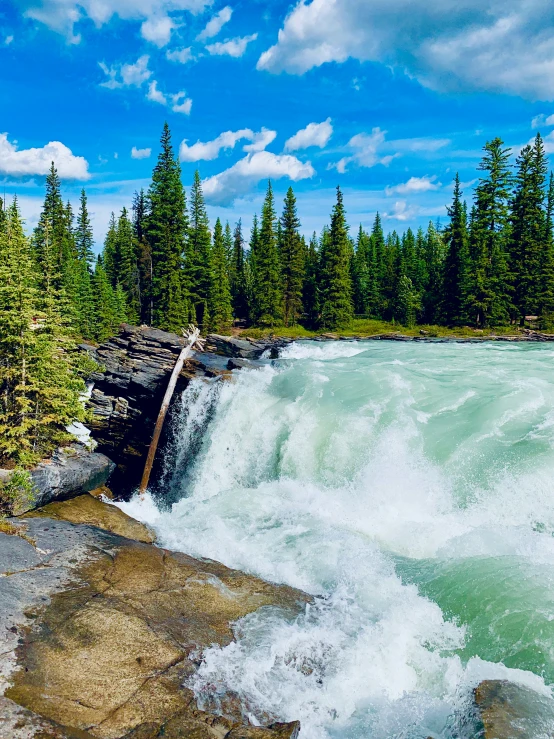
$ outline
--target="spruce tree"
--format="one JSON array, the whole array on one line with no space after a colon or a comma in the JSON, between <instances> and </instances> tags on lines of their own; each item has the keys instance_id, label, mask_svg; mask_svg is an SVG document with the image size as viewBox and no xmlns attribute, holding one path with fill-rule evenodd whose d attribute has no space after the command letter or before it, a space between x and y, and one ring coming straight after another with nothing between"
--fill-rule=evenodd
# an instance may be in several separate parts
<instances>
[{"instance_id":1,"label":"spruce tree","mask_svg":"<svg viewBox=\"0 0 554 739\"><path fill-rule=\"evenodd\" d=\"M209 298L212 281L210 268L211 262L211 237L208 217L205 204L199 172L196 170L190 194L190 224L188 232L187 249L187 270L190 281L190 301L194 320L201 327L206 327L210 325L209 308Z\"/></svg>"},{"instance_id":2,"label":"spruce tree","mask_svg":"<svg viewBox=\"0 0 554 739\"><path fill-rule=\"evenodd\" d=\"M246 276L246 264L241 220L239 219L235 227L233 238L232 269L230 270L231 280L230 287L231 291L233 314L236 318L244 320L248 318L249 313L247 283Z\"/></svg>"},{"instance_id":3,"label":"spruce tree","mask_svg":"<svg viewBox=\"0 0 554 739\"><path fill-rule=\"evenodd\" d=\"M280 221L281 231L280 236L281 274L283 297L283 316L285 326L295 325L302 312L302 290L305 266L304 261L304 247L299 233L300 223L297 214L296 199L292 187L289 187L285 198L283 214Z\"/></svg>"},{"instance_id":4,"label":"spruce tree","mask_svg":"<svg viewBox=\"0 0 554 739\"><path fill-rule=\"evenodd\" d=\"M228 257L224 234L221 222L218 217L215 225L213 237L213 246L211 254L211 282L209 306L210 328L215 331L227 330L231 327L232 317L231 296L228 277Z\"/></svg>"},{"instance_id":5,"label":"spruce tree","mask_svg":"<svg viewBox=\"0 0 554 739\"><path fill-rule=\"evenodd\" d=\"M354 256L352 262L352 280L354 309L356 314L363 315L367 315L369 311L368 299L369 285L369 277L370 257L369 253L370 245L370 239L360 224L356 243Z\"/></svg>"},{"instance_id":6,"label":"spruce tree","mask_svg":"<svg viewBox=\"0 0 554 739\"><path fill-rule=\"evenodd\" d=\"M554 327L554 173L551 172L550 176L547 201L545 245L541 257L541 320L543 327L551 331Z\"/></svg>"},{"instance_id":7,"label":"spruce tree","mask_svg":"<svg viewBox=\"0 0 554 739\"><path fill-rule=\"evenodd\" d=\"M448 325L462 325L467 318L466 309L466 291L469 263L467 224L467 214L462 198L459 175L456 174L452 206L447 209L451 221L445 233L447 248L444 266L443 294L442 299L442 315L444 322Z\"/></svg>"},{"instance_id":8,"label":"spruce tree","mask_svg":"<svg viewBox=\"0 0 554 739\"><path fill-rule=\"evenodd\" d=\"M511 215L510 266L513 277L513 299L515 306L514 315L522 322L526 315L538 314L541 306L541 270L542 256L546 247L546 212L544 208L547 165L543 142L538 133L534 145L523 147L516 161L517 168L516 181Z\"/></svg>"},{"instance_id":9,"label":"spruce tree","mask_svg":"<svg viewBox=\"0 0 554 739\"><path fill-rule=\"evenodd\" d=\"M321 252L321 323L324 328L331 329L348 326L353 319L352 289L350 271L351 246L349 241L342 192L337 186L337 201L333 210L328 240Z\"/></svg>"},{"instance_id":10,"label":"spruce tree","mask_svg":"<svg viewBox=\"0 0 554 739\"><path fill-rule=\"evenodd\" d=\"M152 308L152 323L163 329L180 332L189 319L187 274L184 269L184 252L188 226L185 195L181 180L181 171L179 163L173 152L169 127L165 122L161 138L161 150L152 177L152 182L148 192L148 215L145 226L145 233L151 250L152 268L151 300Z\"/></svg>"},{"instance_id":11,"label":"spruce tree","mask_svg":"<svg viewBox=\"0 0 554 739\"><path fill-rule=\"evenodd\" d=\"M137 263L139 270L141 313L141 319L143 323L152 324L153 320L152 291L152 274L153 270L152 259L152 251L146 236L147 210L147 199L143 189L139 192L135 192L133 200L133 230L135 238Z\"/></svg>"},{"instance_id":12,"label":"spruce tree","mask_svg":"<svg viewBox=\"0 0 554 739\"><path fill-rule=\"evenodd\" d=\"M94 264L94 255L93 248L94 244L93 233L88 212L86 191L82 188L80 198L80 205L75 232L75 242L78 258L86 264L91 274Z\"/></svg>"},{"instance_id":13,"label":"spruce tree","mask_svg":"<svg viewBox=\"0 0 554 739\"><path fill-rule=\"evenodd\" d=\"M269 183L262 210L261 226L252 250L253 254L252 316L254 323L271 326L278 325L282 318L282 297L280 281L280 267L277 246L276 218L273 193L271 182Z\"/></svg>"},{"instance_id":14,"label":"spruce tree","mask_svg":"<svg viewBox=\"0 0 554 739\"><path fill-rule=\"evenodd\" d=\"M102 254L102 263L107 277L112 287L116 286L118 279L120 256L118 250L117 225L116 217L114 212L112 212L110 218L108 230L105 239Z\"/></svg>"},{"instance_id":15,"label":"spruce tree","mask_svg":"<svg viewBox=\"0 0 554 739\"><path fill-rule=\"evenodd\" d=\"M116 301L115 292L108 278L101 259L99 259L96 264L93 280L93 293L95 305L96 323L95 337L97 341L102 342L111 337L116 331L118 323L118 309L121 306L116 306Z\"/></svg>"},{"instance_id":16,"label":"spruce tree","mask_svg":"<svg viewBox=\"0 0 554 739\"><path fill-rule=\"evenodd\" d=\"M141 313L140 273L137 262L136 251L136 243L132 225L125 207L124 207L119 218L117 227L116 240L118 259L118 267L116 277L116 288L120 287L124 294L126 319L133 323L138 323Z\"/></svg>"},{"instance_id":17,"label":"spruce tree","mask_svg":"<svg viewBox=\"0 0 554 739\"><path fill-rule=\"evenodd\" d=\"M310 240L306 255L305 276L303 287L303 300L304 314L309 327L313 327L317 326L319 319L319 243L315 231Z\"/></svg>"}]
</instances>

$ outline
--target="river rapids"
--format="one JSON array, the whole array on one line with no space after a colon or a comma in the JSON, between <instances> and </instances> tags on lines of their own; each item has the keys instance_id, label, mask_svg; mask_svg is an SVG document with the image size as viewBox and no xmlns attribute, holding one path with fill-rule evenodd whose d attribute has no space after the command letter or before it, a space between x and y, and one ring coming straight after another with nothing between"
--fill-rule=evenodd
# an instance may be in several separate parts
<instances>
[{"instance_id":1,"label":"river rapids","mask_svg":"<svg viewBox=\"0 0 554 739\"><path fill-rule=\"evenodd\" d=\"M201 703L213 705L229 690L237 692L252 722L301 720L301 739L474 739L476 730L471 715L471 690L484 678L507 678L548 694L554 681L554 351L548 345L456 344L365 342L301 342L290 345L279 359L258 369L238 372L232 382L193 380L183 395L164 486L174 504L169 508L152 497L122 505L130 514L153 525L163 546L219 561L276 582L290 584L317 597L304 614L292 621L273 609L263 609L236 624L236 643L208 650L191 686Z\"/></svg>"}]
</instances>

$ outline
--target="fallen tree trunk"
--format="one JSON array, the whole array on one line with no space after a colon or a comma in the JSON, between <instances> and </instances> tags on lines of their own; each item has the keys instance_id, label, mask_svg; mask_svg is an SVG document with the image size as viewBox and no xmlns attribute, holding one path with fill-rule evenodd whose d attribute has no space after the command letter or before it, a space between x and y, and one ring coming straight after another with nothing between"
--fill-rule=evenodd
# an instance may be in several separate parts
<instances>
[{"instance_id":1,"label":"fallen tree trunk","mask_svg":"<svg viewBox=\"0 0 554 739\"><path fill-rule=\"evenodd\" d=\"M188 331L184 333L187 343L183 348L178 358L170 378L166 392L164 396L154 431L147 458L139 490L140 497L143 498L148 487L150 476L154 461L163 425L168 411L178 378L183 368L185 360L190 356L196 345L197 349L202 350L203 341L200 337L200 330L196 327L190 326Z\"/></svg>"}]
</instances>

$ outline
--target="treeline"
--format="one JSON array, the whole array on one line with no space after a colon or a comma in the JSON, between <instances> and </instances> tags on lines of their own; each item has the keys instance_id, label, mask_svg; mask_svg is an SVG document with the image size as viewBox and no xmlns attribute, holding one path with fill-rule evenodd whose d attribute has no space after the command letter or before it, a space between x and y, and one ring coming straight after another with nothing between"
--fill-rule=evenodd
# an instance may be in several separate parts
<instances>
[{"instance_id":1,"label":"treeline","mask_svg":"<svg viewBox=\"0 0 554 739\"><path fill-rule=\"evenodd\" d=\"M486 143L472 203L464 201L457 175L446 225L385 235L378 213L369 233L361 227L351 236L339 187L329 224L307 241L302 234L294 192L289 187L279 216L270 182L261 211L246 239L240 221L232 226L217 219L211 231L198 171L187 198L182 182L180 164L172 148L170 131L166 123L161 138L161 149L148 191L136 193L130 210L113 216L101 255L94 259L93 238L84 190L76 218L62 198L54 166L47 178L44 207L31 241L41 291L56 290L61 318L78 336L101 341L116 331L120 322L144 323L176 331L192 321L206 331L223 331L236 319L248 325L273 327L301 323L309 328L333 329L350 325L354 317L374 318L410 326L416 323L479 327L520 324L526 316L537 316L548 326L554 313L553 178L547 183L547 158L540 134L511 164L509 151L498 138Z\"/></svg>"}]
</instances>

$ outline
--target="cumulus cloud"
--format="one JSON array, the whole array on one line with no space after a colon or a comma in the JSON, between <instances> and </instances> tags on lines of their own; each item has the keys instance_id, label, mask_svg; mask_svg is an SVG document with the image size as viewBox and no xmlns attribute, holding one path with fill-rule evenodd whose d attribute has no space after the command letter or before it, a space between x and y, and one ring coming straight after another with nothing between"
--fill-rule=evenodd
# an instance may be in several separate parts
<instances>
[{"instance_id":1,"label":"cumulus cloud","mask_svg":"<svg viewBox=\"0 0 554 739\"><path fill-rule=\"evenodd\" d=\"M344 157L334 164L328 165L332 168L336 168L339 173L345 173L349 164L354 163L360 166L370 168L379 164L387 165L398 155L381 155L380 150L385 141L386 132L377 127L373 129L371 134L361 133L354 136L348 141L347 148L352 151L351 155Z\"/></svg>"},{"instance_id":2,"label":"cumulus cloud","mask_svg":"<svg viewBox=\"0 0 554 739\"><path fill-rule=\"evenodd\" d=\"M227 55L235 58L239 58L243 56L249 43L257 39L258 34L256 33L249 36L239 37L221 42L219 42L206 46L207 51L212 55Z\"/></svg>"},{"instance_id":3,"label":"cumulus cloud","mask_svg":"<svg viewBox=\"0 0 554 739\"><path fill-rule=\"evenodd\" d=\"M173 112L180 113L187 115L190 115L193 103L192 99L187 97L185 91L181 91L171 96L172 104L171 108Z\"/></svg>"},{"instance_id":4,"label":"cumulus cloud","mask_svg":"<svg viewBox=\"0 0 554 739\"><path fill-rule=\"evenodd\" d=\"M192 51L191 47L188 47L180 49L166 51L166 58L170 61L176 62L181 64L185 64L192 59Z\"/></svg>"},{"instance_id":5,"label":"cumulus cloud","mask_svg":"<svg viewBox=\"0 0 554 739\"><path fill-rule=\"evenodd\" d=\"M436 182L436 176L424 176L422 177L411 177L407 182L391 187L386 187L385 191L387 195L397 194L400 195L417 194L439 189L442 183Z\"/></svg>"},{"instance_id":6,"label":"cumulus cloud","mask_svg":"<svg viewBox=\"0 0 554 739\"><path fill-rule=\"evenodd\" d=\"M194 162L202 160L209 161L217 159L221 151L233 149L240 140L250 140L252 143L243 147L243 151L252 152L261 151L274 140L277 132L262 128L260 132L255 132L247 128L236 131L227 131L222 133L217 137L211 141L203 142L199 141L189 147L187 140L183 140L180 146L180 160L187 162Z\"/></svg>"},{"instance_id":7,"label":"cumulus cloud","mask_svg":"<svg viewBox=\"0 0 554 739\"><path fill-rule=\"evenodd\" d=\"M409 205L405 200L395 201L394 207L392 211L384 214L384 218L390 220L396 220L402 222L410 220L420 214L420 208L416 205Z\"/></svg>"},{"instance_id":8,"label":"cumulus cloud","mask_svg":"<svg viewBox=\"0 0 554 739\"><path fill-rule=\"evenodd\" d=\"M168 104L167 103L167 99L165 95L162 91L158 89L156 80L153 80L149 85L147 96L148 100L164 105Z\"/></svg>"},{"instance_id":9,"label":"cumulus cloud","mask_svg":"<svg viewBox=\"0 0 554 739\"><path fill-rule=\"evenodd\" d=\"M286 177L295 182L315 176L315 171L310 162L305 163L291 155L278 155L264 151L249 154L228 169L203 181L203 191L206 199L215 204L226 205L231 203L238 197L248 192L253 185L264 179L278 179Z\"/></svg>"},{"instance_id":10,"label":"cumulus cloud","mask_svg":"<svg viewBox=\"0 0 554 739\"><path fill-rule=\"evenodd\" d=\"M541 127L541 126L550 127L554 126L554 114L546 116L545 114L540 114L532 119L531 127L535 129Z\"/></svg>"},{"instance_id":11,"label":"cumulus cloud","mask_svg":"<svg viewBox=\"0 0 554 739\"><path fill-rule=\"evenodd\" d=\"M148 68L149 59L149 55L143 55L133 64L114 65L109 68L104 62L100 62L99 65L108 78L108 79L101 83L101 86L111 89L116 89L129 86L139 87L151 77L152 73Z\"/></svg>"},{"instance_id":12,"label":"cumulus cloud","mask_svg":"<svg viewBox=\"0 0 554 739\"><path fill-rule=\"evenodd\" d=\"M197 40L204 40L217 36L225 24L230 21L233 10L228 6L226 6L210 19L203 31L197 36Z\"/></svg>"},{"instance_id":13,"label":"cumulus cloud","mask_svg":"<svg viewBox=\"0 0 554 739\"><path fill-rule=\"evenodd\" d=\"M90 18L98 28L107 23L116 15L123 20L136 21L145 21L149 24L142 28L144 38L158 44L163 25L167 30L167 19L160 25L160 20L168 18L168 13L187 11L194 13L200 13L211 4L211 0L20 0L20 4L25 8L25 15L46 25L53 30L65 35L70 43L80 43L80 34L75 32L75 25L84 18ZM157 23L159 27L158 32L153 31Z\"/></svg>"},{"instance_id":14,"label":"cumulus cloud","mask_svg":"<svg viewBox=\"0 0 554 739\"><path fill-rule=\"evenodd\" d=\"M314 146L324 148L330 139L333 133L333 127L331 123L331 117L320 123L311 123L305 128L300 130L285 142L285 151L293 151L302 150Z\"/></svg>"},{"instance_id":15,"label":"cumulus cloud","mask_svg":"<svg viewBox=\"0 0 554 739\"><path fill-rule=\"evenodd\" d=\"M53 161L61 178L66 179L86 180L90 178L87 159L74 155L69 148L59 141L53 141L40 148L18 149L16 142L12 143L8 142L8 134L3 132L0 136L0 173L13 176L40 175L46 175Z\"/></svg>"},{"instance_id":16,"label":"cumulus cloud","mask_svg":"<svg viewBox=\"0 0 554 739\"><path fill-rule=\"evenodd\" d=\"M251 132L250 140L251 138L251 143L243 147L244 152L252 153L262 151L270 144L273 142L277 135L276 131L262 127L261 131L254 133Z\"/></svg>"},{"instance_id":17,"label":"cumulus cloud","mask_svg":"<svg viewBox=\"0 0 554 739\"><path fill-rule=\"evenodd\" d=\"M144 21L141 26L141 34L144 39L154 44L160 48L167 45L171 38L172 30L176 27L174 21L167 15L153 16Z\"/></svg>"},{"instance_id":18,"label":"cumulus cloud","mask_svg":"<svg viewBox=\"0 0 554 739\"><path fill-rule=\"evenodd\" d=\"M406 72L426 86L439 91L480 90L514 94L533 99L554 100L554 6L547 0L463 0L453 3L440 0L314 0L299 0L285 20L276 44L262 53L257 68L276 73L284 71L298 75L328 62L343 62L350 57L363 61L380 62Z\"/></svg>"},{"instance_id":19,"label":"cumulus cloud","mask_svg":"<svg viewBox=\"0 0 554 739\"><path fill-rule=\"evenodd\" d=\"M133 145L131 152L131 157L134 159L145 159L151 157L151 148L145 148L139 149Z\"/></svg>"}]
</instances>

